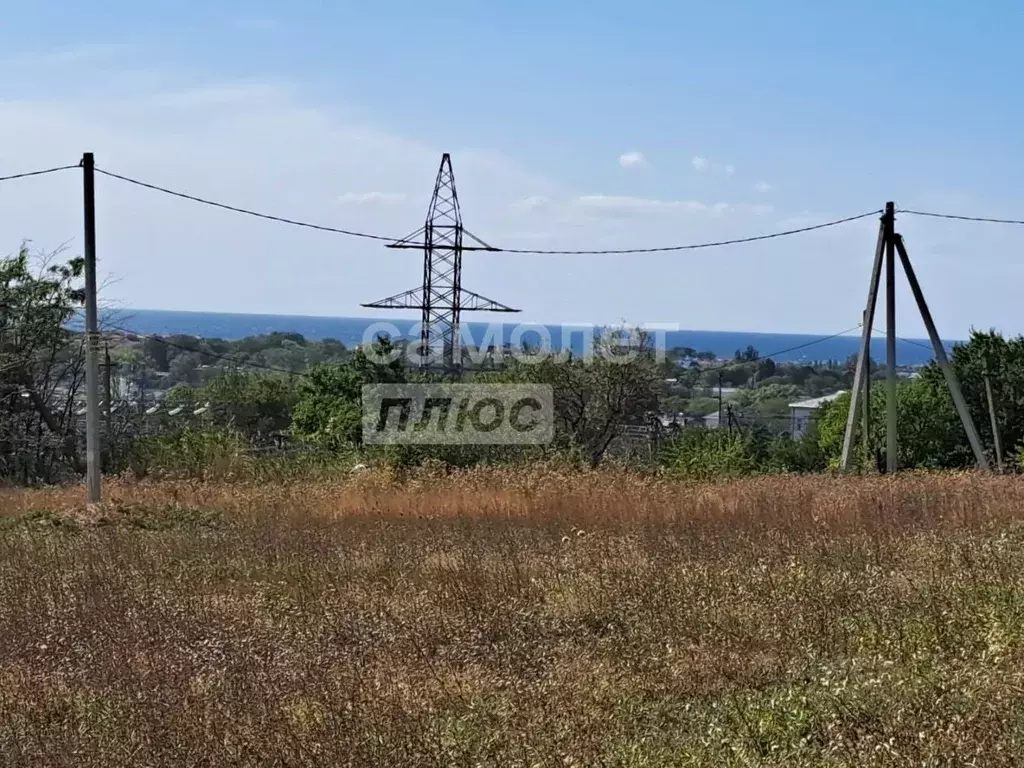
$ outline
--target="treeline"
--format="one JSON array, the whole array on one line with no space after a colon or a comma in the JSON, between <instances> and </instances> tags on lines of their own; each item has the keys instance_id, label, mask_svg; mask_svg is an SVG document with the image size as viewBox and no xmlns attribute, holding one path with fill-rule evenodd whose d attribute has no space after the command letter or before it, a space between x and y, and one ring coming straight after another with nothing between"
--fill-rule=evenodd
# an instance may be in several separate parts
<instances>
[{"instance_id":1,"label":"treeline","mask_svg":"<svg viewBox=\"0 0 1024 768\"><path fill-rule=\"evenodd\" d=\"M599 353L586 360L564 356L505 358L500 365L466 373L467 381L550 384L555 398L555 437L548 446L366 446L361 443L363 384L433 381L440 377L405 367L403 354L381 363L392 349L390 340L378 340L376 349L347 349L338 341L309 342L297 334L279 333L233 342L211 339L110 337L112 367L139 391L104 397L103 460L106 473L205 475L261 466L262 458L326 467L378 461L400 466L428 461L448 465L563 459L593 466L614 459L695 479L763 472L819 472L837 466L848 405L846 396L822 407L810 429L796 439L788 433L787 406L795 397L850 387L852 361L813 366L775 364L747 348L726 366L690 349L660 358L642 333L621 337L612 331L601 336L598 345L635 344L627 363L619 355ZM81 260L33 259L26 250L0 261L0 478L9 483L50 483L80 477L84 467L84 338L67 327L82 304ZM1024 436L1024 338L1006 339L994 332L975 333L951 355L983 444L995 445L985 391L985 376L991 381L997 427L1011 467L1019 465ZM929 365L898 386L900 465L906 468L959 468L972 466L974 460L938 368ZM680 399L714 408L707 386L740 386L729 398L730 421L714 431L672 421ZM872 443L856 457L860 468L873 471L885 442L884 386L872 389ZM178 379L165 387L158 405L146 397L149 376ZM750 413L776 415L763 421L746 418Z\"/></svg>"},{"instance_id":2,"label":"treeline","mask_svg":"<svg viewBox=\"0 0 1024 768\"><path fill-rule=\"evenodd\" d=\"M112 351L113 361L133 385L141 390L165 390L177 385L198 386L210 380L224 371L239 368L301 373L317 365L343 362L351 352L337 339L309 341L299 333L275 332L232 341L215 338L200 338L184 335L177 335L137 337L129 334L119 336Z\"/></svg>"},{"instance_id":3,"label":"treeline","mask_svg":"<svg viewBox=\"0 0 1024 768\"><path fill-rule=\"evenodd\" d=\"M594 465L612 457L696 479L757 473L818 472L837 469L849 403L848 393L822 405L807 431L795 438L773 423L737 423L715 429L665 425L663 403L665 392L662 370L649 346L626 365L599 356L593 361L547 359L539 364L513 361L503 370L470 374L467 379L490 382L526 382L550 384L555 392L556 436L551 446L529 448L499 447L372 448L361 445L362 414L360 396L363 384L429 381L432 376L407 369L399 362L383 365L372 361L387 352L354 350L344 362L315 366L306 377L294 378L271 374L232 372L219 376L204 387L174 389L167 406L185 406L186 413L198 412L179 433L170 429L155 440L165 441L178 434L230 433L250 442L273 433L326 454L406 464L429 459L459 465L557 456ZM989 376L997 409L996 420L1010 469L1020 466L1024 444L1024 338L1006 339L994 332L974 333L969 342L955 347L952 360L982 442L991 449L994 440L985 391L985 374ZM972 467L975 461L939 369L933 364L897 384L900 460L901 468L948 469ZM885 389L878 385L872 389L872 438L866 452L858 436L856 462L861 470L876 471L885 447ZM739 402L768 399L786 385L766 381L740 392ZM630 427L642 427L642 438L630 437Z\"/></svg>"}]
</instances>

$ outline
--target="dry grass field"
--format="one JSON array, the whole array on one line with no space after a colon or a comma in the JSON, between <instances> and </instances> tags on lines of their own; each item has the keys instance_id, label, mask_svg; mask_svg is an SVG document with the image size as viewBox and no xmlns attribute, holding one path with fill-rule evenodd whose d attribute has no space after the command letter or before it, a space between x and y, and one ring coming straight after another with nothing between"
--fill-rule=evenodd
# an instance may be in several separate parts
<instances>
[{"instance_id":1,"label":"dry grass field","mask_svg":"<svg viewBox=\"0 0 1024 768\"><path fill-rule=\"evenodd\" d=\"M84 510L81 488L0 493L0 765L79 766L713 766L1020 765L1024 739L1024 483L1012 478L946 474L893 479L765 478L712 487L689 487L621 474L494 470L396 482L375 473L347 482L264 485L163 483L112 486L102 509Z\"/></svg>"}]
</instances>

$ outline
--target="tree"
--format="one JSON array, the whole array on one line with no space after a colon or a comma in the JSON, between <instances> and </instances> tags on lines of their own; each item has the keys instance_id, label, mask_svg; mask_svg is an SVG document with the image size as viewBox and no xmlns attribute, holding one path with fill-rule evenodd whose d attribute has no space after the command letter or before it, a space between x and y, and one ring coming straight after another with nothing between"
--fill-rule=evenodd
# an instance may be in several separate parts
<instances>
[{"instance_id":1,"label":"tree","mask_svg":"<svg viewBox=\"0 0 1024 768\"><path fill-rule=\"evenodd\" d=\"M723 386L732 387L738 387L749 383L755 364L737 362L729 365L704 371L701 378L703 383L706 387L717 388L720 381Z\"/></svg>"},{"instance_id":2,"label":"tree","mask_svg":"<svg viewBox=\"0 0 1024 768\"><path fill-rule=\"evenodd\" d=\"M683 358L696 358L698 354L695 348L687 346L683 346L681 347L673 347L670 351L677 356Z\"/></svg>"},{"instance_id":3,"label":"tree","mask_svg":"<svg viewBox=\"0 0 1024 768\"><path fill-rule=\"evenodd\" d=\"M963 429L954 411L948 392L921 380L904 380L897 387L898 463L901 468L959 468L969 466L974 462ZM816 418L819 445L827 462L838 467L850 404L850 394L846 393L821 407ZM861 416L857 416L856 454L862 465L873 465L877 455L884 454L886 443L886 410L884 389L872 388L870 412L872 436L867 457L862 453Z\"/></svg>"},{"instance_id":4,"label":"tree","mask_svg":"<svg viewBox=\"0 0 1024 768\"><path fill-rule=\"evenodd\" d=\"M972 331L969 342L955 346L950 357L969 411L983 445L992 453L993 439L984 382L985 372L989 372L1001 438L1010 453L1024 444L1024 337L1007 339L993 330L986 332ZM901 467L930 467L957 468L974 466L975 461L964 428L955 410L941 368L933 361L921 371L920 378L900 383L898 390L899 463ZM823 449L833 462L838 462L849 399L844 397L831 404L821 416L820 429ZM884 387L871 389L872 453L885 452Z\"/></svg>"},{"instance_id":5,"label":"tree","mask_svg":"<svg viewBox=\"0 0 1024 768\"><path fill-rule=\"evenodd\" d=\"M347 445L361 444L362 428L362 412L361 397L363 385L373 383L403 383L406 378L400 357L393 356L394 348L388 339L378 339L370 355L360 348L345 363L314 366L299 386L292 418L291 431L302 440L335 450ZM390 357L396 357L390 362L380 362Z\"/></svg>"},{"instance_id":6,"label":"tree","mask_svg":"<svg viewBox=\"0 0 1024 768\"><path fill-rule=\"evenodd\" d=\"M142 344L142 348L146 357L151 360L156 371L165 373L169 371L170 360L168 344L159 336L151 336L145 338Z\"/></svg>"},{"instance_id":7,"label":"tree","mask_svg":"<svg viewBox=\"0 0 1024 768\"><path fill-rule=\"evenodd\" d=\"M752 362L757 361L760 357L758 350L751 345L749 345L743 350L737 350L735 354L735 360L743 362Z\"/></svg>"},{"instance_id":8,"label":"tree","mask_svg":"<svg viewBox=\"0 0 1024 768\"><path fill-rule=\"evenodd\" d=\"M764 358L759 360L756 368L755 377L757 381L762 381L771 378L776 374L777 366L775 362L770 358Z\"/></svg>"},{"instance_id":9,"label":"tree","mask_svg":"<svg viewBox=\"0 0 1024 768\"><path fill-rule=\"evenodd\" d=\"M260 352L259 356L264 364L271 367L299 373L307 368L307 348L291 339L285 339L278 344Z\"/></svg>"},{"instance_id":10,"label":"tree","mask_svg":"<svg viewBox=\"0 0 1024 768\"><path fill-rule=\"evenodd\" d=\"M209 382L198 394L198 400L210 403L215 426L230 428L252 439L288 429L291 424L293 407L296 401L296 387L287 377L274 374L261 374L230 371L221 374Z\"/></svg>"},{"instance_id":11,"label":"tree","mask_svg":"<svg viewBox=\"0 0 1024 768\"><path fill-rule=\"evenodd\" d=\"M985 372L989 374L1002 443L1009 453L1020 448L1024 442L1024 335L1007 339L995 331L981 332L972 330L968 343L955 345L951 354L951 361L959 379L964 398L982 443L991 451L994 444L984 382ZM934 361L921 371L921 381L935 393L936 400L941 397L949 403L948 410L953 410L941 369ZM966 443L963 427L956 421L956 435Z\"/></svg>"},{"instance_id":12,"label":"tree","mask_svg":"<svg viewBox=\"0 0 1024 768\"><path fill-rule=\"evenodd\" d=\"M81 286L84 262L80 257L62 263L55 261L57 254L33 256L23 246L15 256L0 260L0 474L24 482L56 480L69 471L80 472L83 468L79 455L75 401L84 377L84 337L66 328L84 302L84 292Z\"/></svg>"},{"instance_id":13,"label":"tree","mask_svg":"<svg viewBox=\"0 0 1024 768\"><path fill-rule=\"evenodd\" d=\"M198 352L179 352L170 362L168 384L199 384L198 368L202 365L202 355Z\"/></svg>"},{"instance_id":14,"label":"tree","mask_svg":"<svg viewBox=\"0 0 1024 768\"><path fill-rule=\"evenodd\" d=\"M646 415L657 410L661 379L650 337L641 330L631 332L620 328L601 334L595 345L595 354L587 359L574 358L564 359L550 357L538 362L514 362L502 376L503 380L526 381L551 385L554 397L556 439L561 446L576 448L592 466L599 464L623 425L644 423Z\"/></svg>"}]
</instances>

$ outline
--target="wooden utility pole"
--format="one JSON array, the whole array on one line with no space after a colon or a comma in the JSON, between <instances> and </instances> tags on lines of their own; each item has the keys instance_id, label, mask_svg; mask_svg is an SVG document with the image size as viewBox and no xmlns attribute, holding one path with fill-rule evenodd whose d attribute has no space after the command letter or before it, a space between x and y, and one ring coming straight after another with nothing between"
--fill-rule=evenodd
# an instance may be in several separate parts
<instances>
[{"instance_id":1,"label":"wooden utility pole","mask_svg":"<svg viewBox=\"0 0 1024 768\"><path fill-rule=\"evenodd\" d=\"M897 412L896 329L895 298L895 207L893 202L887 202L883 220L886 242L886 362L887 367L886 388L886 469L889 474L895 473L898 465Z\"/></svg>"},{"instance_id":2,"label":"wooden utility pole","mask_svg":"<svg viewBox=\"0 0 1024 768\"><path fill-rule=\"evenodd\" d=\"M998 472L1001 474L1004 468L1003 461L1001 441L989 373L986 368L984 375L984 381L993 437Z\"/></svg>"},{"instance_id":3,"label":"wooden utility pole","mask_svg":"<svg viewBox=\"0 0 1024 768\"><path fill-rule=\"evenodd\" d=\"M87 461L87 503L98 503L101 499L101 487L98 360L98 322L96 264L94 157L92 153L85 153L82 160L83 178L84 247L86 337L86 439Z\"/></svg>"}]
</instances>

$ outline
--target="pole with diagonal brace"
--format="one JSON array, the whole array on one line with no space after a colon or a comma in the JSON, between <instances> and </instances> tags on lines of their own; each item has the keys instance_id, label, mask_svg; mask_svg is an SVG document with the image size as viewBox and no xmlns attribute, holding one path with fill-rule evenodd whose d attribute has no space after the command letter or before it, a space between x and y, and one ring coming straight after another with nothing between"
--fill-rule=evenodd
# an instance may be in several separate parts
<instances>
[{"instance_id":1,"label":"pole with diagonal brace","mask_svg":"<svg viewBox=\"0 0 1024 768\"><path fill-rule=\"evenodd\" d=\"M850 468L859 402L864 398L864 429L867 446L869 422L870 343L883 263L886 277L886 360L887 364L886 399L886 471L894 472L898 469L897 412L897 379L895 345L895 267L897 254L931 342L936 362L943 374L954 405L965 431L979 468L988 469L990 465L971 415L962 393L959 381L942 343L901 235L895 231L895 205L890 202L886 206L880 227L864 316L861 340L843 443L840 466L844 470Z\"/></svg>"}]
</instances>

